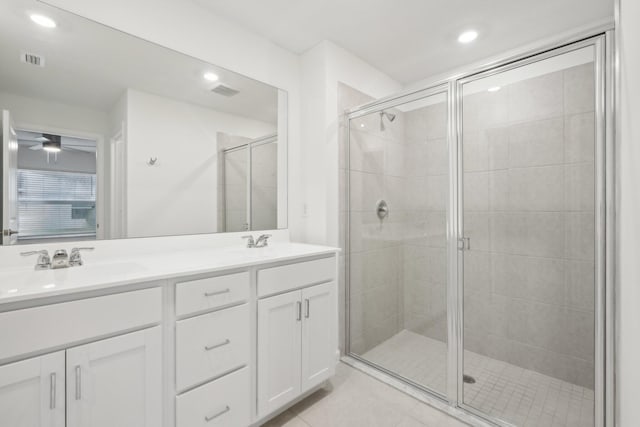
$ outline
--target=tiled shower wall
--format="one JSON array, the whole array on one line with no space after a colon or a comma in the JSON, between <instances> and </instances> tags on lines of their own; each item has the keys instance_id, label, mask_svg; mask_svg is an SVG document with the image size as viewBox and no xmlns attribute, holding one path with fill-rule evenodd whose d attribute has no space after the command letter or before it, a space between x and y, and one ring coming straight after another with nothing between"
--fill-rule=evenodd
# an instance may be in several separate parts
<instances>
[{"instance_id":1,"label":"tiled shower wall","mask_svg":"<svg viewBox=\"0 0 640 427\"><path fill-rule=\"evenodd\" d=\"M477 352L593 389L594 353L594 79L593 64L586 64L504 86L497 93L484 91L463 97L465 234L471 238L471 251L466 252L464 277L465 349Z\"/></svg>"},{"instance_id":2,"label":"tiled shower wall","mask_svg":"<svg viewBox=\"0 0 640 427\"><path fill-rule=\"evenodd\" d=\"M349 255L351 264L351 350L357 353L362 353L388 339L400 331L403 326L403 270L402 266L404 222L406 215L404 204L404 176L403 116L399 111L389 111L397 116L392 124L385 120L386 130L380 131L380 115L374 114L352 122L350 148L350 170L341 169L342 179L348 172L350 177L351 234ZM339 92L339 108L346 108L366 102L371 99L341 84ZM376 215L375 208L378 200L385 200L390 208L389 217L381 222ZM346 211L341 218L346 222Z\"/></svg>"},{"instance_id":3,"label":"tiled shower wall","mask_svg":"<svg viewBox=\"0 0 640 427\"><path fill-rule=\"evenodd\" d=\"M340 137L341 145L340 175L342 202L346 200L346 178L348 172L351 180L350 251L345 255L351 259L351 351L362 354L404 329L446 340L446 240L447 153L446 138L447 129L446 104L440 103L411 111L390 110L396 117L393 123L384 118L385 130L380 130L380 115L376 113L351 121L350 170L346 171L346 131L343 124ZM369 97L341 83L339 89L339 111L370 101ZM375 212L376 202L381 199L387 201L390 211L389 217L380 222ZM341 242L345 243L345 223L348 215L343 204L341 211Z\"/></svg>"},{"instance_id":4,"label":"tiled shower wall","mask_svg":"<svg viewBox=\"0 0 640 427\"><path fill-rule=\"evenodd\" d=\"M446 216L449 180L448 174L447 113L446 101L405 112L405 168L407 184L405 188L408 208L404 242L404 303L405 309L404 328L416 333L447 342L447 264L446 241Z\"/></svg>"}]
</instances>

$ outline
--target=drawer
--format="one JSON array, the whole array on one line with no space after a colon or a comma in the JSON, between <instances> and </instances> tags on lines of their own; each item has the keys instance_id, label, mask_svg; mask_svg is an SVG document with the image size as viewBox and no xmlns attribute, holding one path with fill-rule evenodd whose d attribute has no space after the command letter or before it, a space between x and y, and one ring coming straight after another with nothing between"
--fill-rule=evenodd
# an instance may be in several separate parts
<instances>
[{"instance_id":1,"label":"drawer","mask_svg":"<svg viewBox=\"0 0 640 427\"><path fill-rule=\"evenodd\" d=\"M250 327L250 315L248 303L238 306L184 320L178 321L176 325L176 386L179 391L221 375L231 370L245 365L249 363Z\"/></svg>"},{"instance_id":2,"label":"drawer","mask_svg":"<svg viewBox=\"0 0 640 427\"><path fill-rule=\"evenodd\" d=\"M249 296L250 277L248 272L233 274L177 283L176 286L176 312L177 316L182 316L196 312L220 307L248 300Z\"/></svg>"},{"instance_id":3,"label":"drawer","mask_svg":"<svg viewBox=\"0 0 640 427\"><path fill-rule=\"evenodd\" d=\"M0 360L32 352L65 345L76 342L160 322L162 294L160 288L147 289L36 307L0 313Z\"/></svg>"},{"instance_id":4,"label":"drawer","mask_svg":"<svg viewBox=\"0 0 640 427\"><path fill-rule=\"evenodd\" d=\"M176 427L247 427L250 423L250 382L249 369L246 367L181 395L176 398Z\"/></svg>"},{"instance_id":5,"label":"drawer","mask_svg":"<svg viewBox=\"0 0 640 427\"><path fill-rule=\"evenodd\" d=\"M278 293L284 292L288 290L302 287L323 282L335 280L336 272L337 268L336 263L336 257L329 257L320 259L264 269L258 271L258 297L262 297Z\"/></svg>"}]
</instances>

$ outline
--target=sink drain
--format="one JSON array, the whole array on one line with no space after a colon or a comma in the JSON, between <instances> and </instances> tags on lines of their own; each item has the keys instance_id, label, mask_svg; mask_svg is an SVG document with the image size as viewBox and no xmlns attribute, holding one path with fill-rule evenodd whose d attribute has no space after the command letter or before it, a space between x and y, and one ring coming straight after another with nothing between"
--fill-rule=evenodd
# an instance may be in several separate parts
<instances>
[{"instance_id":1,"label":"sink drain","mask_svg":"<svg viewBox=\"0 0 640 427\"><path fill-rule=\"evenodd\" d=\"M471 384L477 383L476 382L475 378L470 375L465 374L464 373L463 378L464 383Z\"/></svg>"}]
</instances>

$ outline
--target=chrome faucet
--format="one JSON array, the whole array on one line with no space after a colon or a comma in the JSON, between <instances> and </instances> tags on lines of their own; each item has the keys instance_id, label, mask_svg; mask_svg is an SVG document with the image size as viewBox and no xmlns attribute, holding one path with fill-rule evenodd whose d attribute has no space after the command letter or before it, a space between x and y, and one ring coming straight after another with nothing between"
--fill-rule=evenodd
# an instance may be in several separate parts
<instances>
[{"instance_id":1,"label":"chrome faucet","mask_svg":"<svg viewBox=\"0 0 640 427\"><path fill-rule=\"evenodd\" d=\"M63 249L57 249L51 259L47 250L30 251L21 253L22 256L39 255L35 266L35 270L41 270L65 268L79 266L83 265L83 262L80 251L87 250L93 250L93 247L72 248L70 255L68 255L67 251Z\"/></svg>"},{"instance_id":2,"label":"chrome faucet","mask_svg":"<svg viewBox=\"0 0 640 427\"><path fill-rule=\"evenodd\" d=\"M38 250L36 251L21 252L20 255L24 256L39 255L35 266L35 270L45 270L51 268L51 261L47 250Z\"/></svg>"},{"instance_id":3,"label":"chrome faucet","mask_svg":"<svg viewBox=\"0 0 640 427\"><path fill-rule=\"evenodd\" d=\"M254 237L251 235L242 236L243 239L247 239L247 248L262 248L268 246L268 239L272 236L269 234L264 234L259 236L257 240L254 240Z\"/></svg>"},{"instance_id":4,"label":"chrome faucet","mask_svg":"<svg viewBox=\"0 0 640 427\"><path fill-rule=\"evenodd\" d=\"M79 266L83 265L84 262L81 256L81 251L90 251L94 250L94 247L79 247L81 248L76 247L71 250L71 253L69 259L69 266L73 267L74 266Z\"/></svg>"},{"instance_id":5,"label":"chrome faucet","mask_svg":"<svg viewBox=\"0 0 640 427\"><path fill-rule=\"evenodd\" d=\"M54 250L54 254L51 261L51 269L68 268L69 266L69 257L67 251L63 249Z\"/></svg>"},{"instance_id":6,"label":"chrome faucet","mask_svg":"<svg viewBox=\"0 0 640 427\"><path fill-rule=\"evenodd\" d=\"M255 241L252 235L245 235L247 236L242 236L242 239L247 239L247 243L246 247L249 248L254 248L255 246Z\"/></svg>"},{"instance_id":7,"label":"chrome faucet","mask_svg":"<svg viewBox=\"0 0 640 427\"><path fill-rule=\"evenodd\" d=\"M260 248L268 246L268 239L272 236L269 234L264 234L259 236L255 243L255 247L258 248Z\"/></svg>"}]
</instances>

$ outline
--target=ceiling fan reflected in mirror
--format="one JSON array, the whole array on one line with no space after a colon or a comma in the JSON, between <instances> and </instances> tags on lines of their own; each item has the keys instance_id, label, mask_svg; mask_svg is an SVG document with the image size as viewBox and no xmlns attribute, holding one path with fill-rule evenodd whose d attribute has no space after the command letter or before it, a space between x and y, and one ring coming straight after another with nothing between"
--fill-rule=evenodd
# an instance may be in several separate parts
<instances>
[{"instance_id":1,"label":"ceiling fan reflected in mirror","mask_svg":"<svg viewBox=\"0 0 640 427\"><path fill-rule=\"evenodd\" d=\"M66 151L71 152L76 152L96 154L96 141L82 138L70 137L48 133L17 130L19 145L34 151L44 151L47 155L47 161L48 163L50 154L54 155L55 162L58 154Z\"/></svg>"},{"instance_id":2,"label":"ceiling fan reflected in mirror","mask_svg":"<svg viewBox=\"0 0 640 427\"><path fill-rule=\"evenodd\" d=\"M46 134L43 133L42 136L34 138L39 141L41 141L41 145L34 145L29 148L32 150L43 150L49 153L59 153L62 149L61 136L58 135Z\"/></svg>"}]
</instances>

